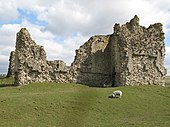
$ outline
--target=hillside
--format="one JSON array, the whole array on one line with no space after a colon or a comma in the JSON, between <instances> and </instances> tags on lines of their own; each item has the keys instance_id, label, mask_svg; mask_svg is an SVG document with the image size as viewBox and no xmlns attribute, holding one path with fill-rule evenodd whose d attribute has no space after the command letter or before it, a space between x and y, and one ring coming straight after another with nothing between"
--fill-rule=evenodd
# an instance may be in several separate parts
<instances>
[{"instance_id":1,"label":"hillside","mask_svg":"<svg viewBox=\"0 0 170 127\"><path fill-rule=\"evenodd\" d=\"M8 84L12 83L12 79L1 79L0 82L0 126L3 127L89 127L114 127L129 127L133 126L138 127L170 127L170 87L150 86L121 87L109 88L98 88L90 87L78 84L59 84L53 83L33 84L21 87L13 87L2 85L3 84L8 81L7 85ZM123 97L119 99L113 99L107 98L113 91L119 89L123 91Z\"/></svg>"},{"instance_id":2,"label":"hillside","mask_svg":"<svg viewBox=\"0 0 170 127\"><path fill-rule=\"evenodd\" d=\"M170 76L167 76L166 79L166 87L170 87Z\"/></svg>"}]
</instances>

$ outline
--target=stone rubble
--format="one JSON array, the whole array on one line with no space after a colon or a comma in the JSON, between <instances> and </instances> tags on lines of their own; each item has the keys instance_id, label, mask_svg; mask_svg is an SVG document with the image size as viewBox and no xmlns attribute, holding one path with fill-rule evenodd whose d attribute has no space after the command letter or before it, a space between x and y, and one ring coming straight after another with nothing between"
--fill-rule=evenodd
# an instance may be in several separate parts
<instances>
[{"instance_id":1,"label":"stone rubble","mask_svg":"<svg viewBox=\"0 0 170 127\"><path fill-rule=\"evenodd\" d=\"M32 40L30 35L27 29L23 28L17 33L16 48L15 52L11 53L9 68L9 76L14 75L16 85L24 85L29 84L35 82L46 82L69 83L80 83L85 84L91 86L124 86L128 85L132 86L137 85L149 85L156 84L164 86L165 84L166 69L164 67L165 48L164 39L164 34L162 28L162 24L158 23L151 25L147 28L139 25L139 19L135 14L135 17L125 24L122 25L118 24L114 24L114 30L113 34L107 35L97 35L93 36L79 48L76 52L75 58L73 62L69 68L62 60L48 61L46 59L46 54L43 46L38 45Z\"/></svg>"}]
</instances>

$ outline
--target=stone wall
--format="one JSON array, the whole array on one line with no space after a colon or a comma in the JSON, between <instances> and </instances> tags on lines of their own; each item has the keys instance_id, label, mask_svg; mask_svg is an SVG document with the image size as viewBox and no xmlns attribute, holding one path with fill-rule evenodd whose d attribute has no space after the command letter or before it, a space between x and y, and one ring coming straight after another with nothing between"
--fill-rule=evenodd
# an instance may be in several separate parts
<instances>
[{"instance_id":1,"label":"stone wall","mask_svg":"<svg viewBox=\"0 0 170 127\"><path fill-rule=\"evenodd\" d=\"M136 15L131 21L121 26L117 23L114 28L114 33L112 39L113 44L116 48L115 52L114 52L115 66L117 76L116 80L118 85L122 84L127 85L136 85L155 84L165 85L165 80L166 70L163 65L165 53L164 34L162 30L162 24L158 23L149 26L149 28L145 28L145 27L139 25L139 19ZM113 49L115 49L114 46Z\"/></svg>"},{"instance_id":2,"label":"stone wall","mask_svg":"<svg viewBox=\"0 0 170 127\"><path fill-rule=\"evenodd\" d=\"M24 28L22 28L17 34L16 46L15 55L15 84L19 85L28 84L34 82L38 82L49 81L47 76L46 78L45 74L47 73L47 71L45 71L49 69L46 62L46 54L44 50L43 46L36 45L36 43L32 40L28 31Z\"/></svg>"},{"instance_id":3,"label":"stone wall","mask_svg":"<svg viewBox=\"0 0 170 127\"><path fill-rule=\"evenodd\" d=\"M107 36L101 35L97 35L99 36L94 36L92 37L83 45L77 50L76 51L76 55L73 63L72 64L71 69L72 67L75 73L76 71L76 78L78 83L89 84L87 85L94 86L102 86L105 84L110 85L111 83L111 53L111 48L109 42L110 35L105 35Z\"/></svg>"},{"instance_id":4,"label":"stone wall","mask_svg":"<svg viewBox=\"0 0 170 127\"><path fill-rule=\"evenodd\" d=\"M9 77L13 77L14 75L15 61L14 63L15 57L15 52L13 51L11 51L9 61L9 65L7 75L6 77L8 78Z\"/></svg>"},{"instance_id":5,"label":"stone wall","mask_svg":"<svg viewBox=\"0 0 170 127\"><path fill-rule=\"evenodd\" d=\"M66 77L67 69L66 64L62 61L58 60L54 61L47 61L46 58L46 54L44 49L43 46L38 45L32 40L30 35L27 29L23 28L17 34L16 46L15 55L15 83L16 85L20 85L29 84L35 82L67 82L67 78L64 77Z\"/></svg>"},{"instance_id":6,"label":"stone wall","mask_svg":"<svg viewBox=\"0 0 170 127\"><path fill-rule=\"evenodd\" d=\"M50 79L51 77L51 82L62 83L66 83L73 82L71 77L73 76L71 74L70 76L69 69L70 71L70 67L66 66L66 63L61 60L57 60L53 61L47 61L48 67L50 68L47 77L48 75Z\"/></svg>"},{"instance_id":7,"label":"stone wall","mask_svg":"<svg viewBox=\"0 0 170 127\"><path fill-rule=\"evenodd\" d=\"M14 64L15 66L15 85L22 85L31 83L36 82L47 82L68 83L72 82L86 84L92 86L107 86L138 85L154 84L165 85L165 80L166 70L164 67L165 45L164 42L164 34L162 30L162 24L158 23L152 25L147 28L139 25L139 19L136 15L134 18L125 24L121 25L119 24L115 24L113 34L107 35L97 35L93 36L79 48L76 52L75 58L73 62L69 68L62 60L48 61L46 59L46 54L43 46L37 45L32 39L27 29L23 28L17 33L15 56ZM9 62L12 63L13 61Z\"/></svg>"}]
</instances>

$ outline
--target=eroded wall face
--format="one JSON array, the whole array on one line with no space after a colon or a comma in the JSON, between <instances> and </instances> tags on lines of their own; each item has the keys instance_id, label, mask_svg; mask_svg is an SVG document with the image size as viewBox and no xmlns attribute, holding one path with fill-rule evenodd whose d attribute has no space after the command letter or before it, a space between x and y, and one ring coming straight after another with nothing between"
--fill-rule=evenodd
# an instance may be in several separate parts
<instances>
[{"instance_id":1,"label":"eroded wall face","mask_svg":"<svg viewBox=\"0 0 170 127\"><path fill-rule=\"evenodd\" d=\"M28 31L24 28L22 28L17 34L16 48L15 53L15 84L18 85L23 85L32 83L37 82L68 82L67 75L67 69L66 64L62 61L58 60L54 61L47 61L46 58L46 54L44 49L43 46L38 45L32 40Z\"/></svg>"},{"instance_id":2,"label":"eroded wall face","mask_svg":"<svg viewBox=\"0 0 170 127\"><path fill-rule=\"evenodd\" d=\"M89 84L87 85L96 86L110 85L111 83L111 51L109 41L110 36L98 35L99 36L94 36L92 37L83 45L76 51L76 54L75 59L72 65L72 67L77 74L76 77L78 83Z\"/></svg>"},{"instance_id":3,"label":"eroded wall face","mask_svg":"<svg viewBox=\"0 0 170 127\"><path fill-rule=\"evenodd\" d=\"M116 65L118 75L117 80L118 85L138 85L153 84L157 84L164 85L165 83L165 79L166 71L163 64L164 60L165 52L164 38L164 34L162 30L162 24L159 23L152 25L148 28L143 27L139 25L139 21L138 17L136 17L129 22L121 26L117 25L115 27L115 31L113 40L114 46L117 46L117 52L115 52L115 57Z\"/></svg>"},{"instance_id":4,"label":"eroded wall face","mask_svg":"<svg viewBox=\"0 0 170 127\"><path fill-rule=\"evenodd\" d=\"M46 55L43 47L38 45L32 40L28 31L24 28L22 28L17 34L16 46L15 55L15 84L19 85L28 84L34 82L43 82L45 78L46 75L43 75L47 72L48 68L46 65ZM43 70L42 68L44 68L44 72Z\"/></svg>"},{"instance_id":5,"label":"eroded wall face","mask_svg":"<svg viewBox=\"0 0 170 127\"><path fill-rule=\"evenodd\" d=\"M13 51L11 51L9 61L9 65L7 75L6 77L14 77L15 61L15 52Z\"/></svg>"},{"instance_id":6,"label":"eroded wall face","mask_svg":"<svg viewBox=\"0 0 170 127\"><path fill-rule=\"evenodd\" d=\"M123 25L115 24L114 29L114 33L110 35L100 35L92 37L76 51L76 55L74 60L71 66L67 67L65 63L61 60L49 61L46 60L46 55L45 51L43 47L38 45L32 40L28 31L24 27L17 34L17 36L14 65L15 63L15 85L22 85L31 83L36 82L46 82L69 83L79 83L86 84L92 86L115 86L130 85L132 86L137 85L154 84L165 85L165 80L166 70L164 67L165 45L164 42L164 34L162 30L162 24L159 23L152 25L148 28L139 25L139 20L136 15L131 21Z\"/></svg>"}]
</instances>

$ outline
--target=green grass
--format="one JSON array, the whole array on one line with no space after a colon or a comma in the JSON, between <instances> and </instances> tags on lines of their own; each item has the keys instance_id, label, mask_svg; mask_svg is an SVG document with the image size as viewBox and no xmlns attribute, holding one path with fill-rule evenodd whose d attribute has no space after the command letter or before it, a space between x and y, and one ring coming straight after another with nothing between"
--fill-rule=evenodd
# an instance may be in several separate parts
<instances>
[{"instance_id":1,"label":"green grass","mask_svg":"<svg viewBox=\"0 0 170 127\"><path fill-rule=\"evenodd\" d=\"M5 87L0 85L0 127L170 127L170 87L152 86L125 87L107 88L98 88L90 87L78 84L67 84L45 83L35 83L30 85L19 87ZM114 91L118 89L123 91L123 97L119 99L111 99L107 97ZM5 80L12 84L12 79L3 79L3 83L5 83Z\"/></svg>"},{"instance_id":2,"label":"green grass","mask_svg":"<svg viewBox=\"0 0 170 127\"><path fill-rule=\"evenodd\" d=\"M0 77L0 87L5 86L12 86L14 83L14 78L12 77L7 78L3 77Z\"/></svg>"},{"instance_id":3,"label":"green grass","mask_svg":"<svg viewBox=\"0 0 170 127\"><path fill-rule=\"evenodd\" d=\"M166 79L166 86L169 87L170 87L170 76L167 76Z\"/></svg>"}]
</instances>

